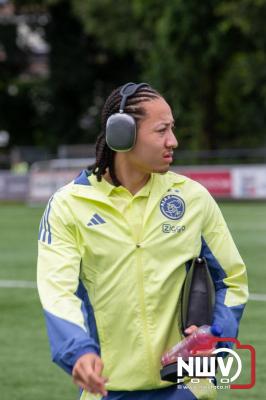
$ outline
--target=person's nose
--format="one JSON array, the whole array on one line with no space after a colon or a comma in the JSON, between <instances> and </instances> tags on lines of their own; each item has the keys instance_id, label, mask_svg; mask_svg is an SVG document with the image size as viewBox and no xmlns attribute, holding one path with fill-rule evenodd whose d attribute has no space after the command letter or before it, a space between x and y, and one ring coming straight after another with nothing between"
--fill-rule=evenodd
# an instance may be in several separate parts
<instances>
[{"instance_id":1,"label":"person's nose","mask_svg":"<svg viewBox=\"0 0 266 400\"><path fill-rule=\"evenodd\" d=\"M177 148L178 146L178 142L175 136L173 130L172 132L172 128L171 130L167 136L167 140L166 145L167 148Z\"/></svg>"}]
</instances>

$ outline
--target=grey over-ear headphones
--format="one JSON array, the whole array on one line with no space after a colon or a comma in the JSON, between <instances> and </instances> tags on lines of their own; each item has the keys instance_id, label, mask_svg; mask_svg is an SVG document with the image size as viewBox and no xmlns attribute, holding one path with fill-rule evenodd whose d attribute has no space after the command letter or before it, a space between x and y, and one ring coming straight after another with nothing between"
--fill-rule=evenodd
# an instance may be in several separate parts
<instances>
[{"instance_id":1,"label":"grey over-ear headphones","mask_svg":"<svg viewBox=\"0 0 266 400\"><path fill-rule=\"evenodd\" d=\"M131 82L126 84L121 88L120 92L122 99L120 104L119 113L112 114L108 119L106 125L106 142L109 148L117 152L126 152L130 150L134 147L136 140L136 122L132 116L124 112L124 109L126 105L127 98L135 94L138 89L143 86L150 86L146 83L141 83L137 84Z\"/></svg>"}]
</instances>

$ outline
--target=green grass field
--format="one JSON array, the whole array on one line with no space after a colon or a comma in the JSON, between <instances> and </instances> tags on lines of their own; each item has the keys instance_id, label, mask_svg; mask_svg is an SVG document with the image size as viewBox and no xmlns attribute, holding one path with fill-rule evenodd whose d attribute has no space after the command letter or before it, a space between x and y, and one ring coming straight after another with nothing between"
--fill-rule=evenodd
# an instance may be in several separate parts
<instances>
[{"instance_id":1,"label":"green grass field","mask_svg":"<svg viewBox=\"0 0 266 400\"><path fill-rule=\"evenodd\" d=\"M0 287L0 306L1 310L0 337L1 354L0 359L0 400L72 400L78 397L78 390L72 383L71 378L57 367L51 363L43 316L36 290L29 288L4 288ZM39 221L43 210L39 208L31 208L21 205L8 205L0 204L0 281L7 280L34 281L36 273L37 235ZM250 292L265 294L266 270L265 266L266 252L266 203L222 203L221 207L236 243L247 265L249 278ZM264 357L266 349L264 323L266 302L261 301L249 301L241 325L239 339L244 343L249 343L255 347L257 354L257 382L254 388L247 390L235 390L219 391L217 399L244 399L253 400L257 399L264 400L263 385L263 378L266 367L266 361Z\"/></svg>"}]
</instances>

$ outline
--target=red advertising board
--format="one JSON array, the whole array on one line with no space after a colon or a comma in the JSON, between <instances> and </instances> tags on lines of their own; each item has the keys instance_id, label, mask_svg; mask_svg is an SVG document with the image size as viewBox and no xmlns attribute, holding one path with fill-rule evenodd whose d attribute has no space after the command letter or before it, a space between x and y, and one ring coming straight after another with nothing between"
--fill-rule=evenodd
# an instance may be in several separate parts
<instances>
[{"instance_id":1,"label":"red advertising board","mask_svg":"<svg viewBox=\"0 0 266 400\"><path fill-rule=\"evenodd\" d=\"M213 196L222 197L231 197L232 193L232 183L231 172L230 170L206 171L200 170L202 171L198 171L182 170L182 174L192 179L197 181L207 188L207 189Z\"/></svg>"}]
</instances>

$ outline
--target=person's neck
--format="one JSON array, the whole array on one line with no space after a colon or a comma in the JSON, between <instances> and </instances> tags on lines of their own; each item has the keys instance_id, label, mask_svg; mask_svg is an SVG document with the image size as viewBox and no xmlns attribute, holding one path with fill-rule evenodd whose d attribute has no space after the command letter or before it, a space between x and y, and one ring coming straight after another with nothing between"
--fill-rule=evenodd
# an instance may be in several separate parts
<instances>
[{"instance_id":1,"label":"person's neck","mask_svg":"<svg viewBox=\"0 0 266 400\"><path fill-rule=\"evenodd\" d=\"M115 169L117 178L123 187L124 187L133 195L135 195L141 188L145 186L145 185L148 181L151 175L152 174L141 171L136 170L127 165L123 163L116 165L116 162L115 164ZM112 180L110 176L109 171L108 170L104 176L104 177L109 183L113 184Z\"/></svg>"}]
</instances>

